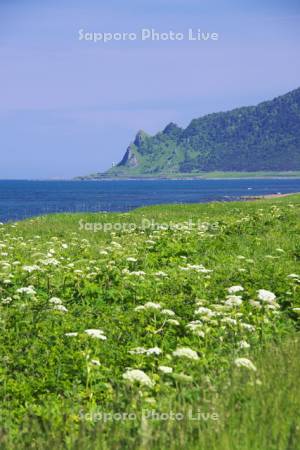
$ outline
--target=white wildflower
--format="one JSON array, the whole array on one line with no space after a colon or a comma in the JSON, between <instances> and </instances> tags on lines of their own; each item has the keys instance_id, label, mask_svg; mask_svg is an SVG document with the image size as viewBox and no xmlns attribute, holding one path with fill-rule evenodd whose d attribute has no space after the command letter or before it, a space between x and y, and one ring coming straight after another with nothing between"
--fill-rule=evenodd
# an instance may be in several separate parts
<instances>
[{"instance_id":1,"label":"white wildflower","mask_svg":"<svg viewBox=\"0 0 300 450\"><path fill-rule=\"evenodd\" d=\"M53 306L53 309L59 311L64 312L68 312L68 309L66 307L61 304L57 304Z\"/></svg>"},{"instance_id":2,"label":"white wildflower","mask_svg":"<svg viewBox=\"0 0 300 450\"><path fill-rule=\"evenodd\" d=\"M213 271L208 269L207 269L202 265L197 265L187 264L187 266L185 267L179 267L180 270L186 271L193 270L200 273L210 273Z\"/></svg>"},{"instance_id":3,"label":"white wildflower","mask_svg":"<svg viewBox=\"0 0 300 450\"><path fill-rule=\"evenodd\" d=\"M143 276L147 274L143 271L131 271L133 272L128 271L127 274L131 276L143 277Z\"/></svg>"},{"instance_id":4,"label":"white wildflower","mask_svg":"<svg viewBox=\"0 0 300 450\"><path fill-rule=\"evenodd\" d=\"M198 321L193 321L189 323L188 323L186 327L187 328L195 335L199 337L204 338L205 336L205 334L203 330L203 326L202 322Z\"/></svg>"},{"instance_id":5,"label":"white wildflower","mask_svg":"<svg viewBox=\"0 0 300 450\"><path fill-rule=\"evenodd\" d=\"M167 319L167 320L166 322L172 325L179 326L180 324L178 320L172 319Z\"/></svg>"},{"instance_id":6,"label":"white wildflower","mask_svg":"<svg viewBox=\"0 0 300 450\"><path fill-rule=\"evenodd\" d=\"M137 369L128 369L123 375L123 379L124 379L132 383L137 382L142 385L148 386L149 387L153 387L154 383L146 373L141 370Z\"/></svg>"},{"instance_id":7,"label":"white wildflower","mask_svg":"<svg viewBox=\"0 0 300 450\"><path fill-rule=\"evenodd\" d=\"M248 302L252 305L250 306L252 306L258 309L261 309L262 307L260 303L259 302L252 299Z\"/></svg>"},{"instance_id":8,"label":"white wildflower","mask_svg":"<svg viewBox=\"0 0 300 450\"><path fill-rule=\"evenodd\" d=\"M236 286L232 286L227 289L227 290L229 294L233 294L235 293L244 291L244 288L243 287L239 285L234 285Z\"/></svg>"},{"instance_id":9,"label":"white wildflower","mask_svg":"<svg viewBox=\"0 0 300 450\"><path fill-rule=\"evenodd\" d=\"M119 249L123 247L117 242L113 241L112 240L111 245L115 247L115 248L119 248Z\"/></svg>"},{"instance_id":10,"label":"white wildflower","mask_svg":"<svg viewBox=\"0 0 300 450\"><path fill-rule=\"evenodd\" d=\"M246 323L242 323L244 322L240 323L240 326L244 329L251 332L255 331L255 327L253 325Z\"/></svg>"},{"instance_id":11,"label":"white wildflower","mask_svg":"<svg viewBox=\"0 0 300 450\"><path fill-rule=\"evenodd\" d=\"M36 292L33 286L27 286L29 287L24 287L17 289L17 291L15 292L22 294L31 295L29 296L34 295L36 294Z\"/></svg>"},{"instance_id":12,"label":"white wildflower","mask_svg":"<svg viewBox=\"0 0 300 450\"><path fill-rule=\"evenodd\" d=\"M173 356L179 357L183 357L194 360L198 360L199 358L197 352L187 347L180 347L182 348L178 348L173 352Z\"/></svg>"},{"instance_id":13,"label":"white wildflower","mask_svg":"<svg viewBox=\"0 0 300 450\"><path fill-rule=\"evenodd\" d=\"M135 262L133 263L137 262L137 259L133 257L128 257L125 259L129 262Z\"/></svg>"},{"instance_id":14,"label":"white wildflower","mask_svg":"<svg viewBox=\"0 0 300 450\"><path fill-rule=\"evenodd\" d=\"M168 277L168 276L165 272L161 271L159 271L155 273L155 276L160 277Z\"/></svg>"},{"instance_id":15,"label":"white wildflower","mask_svg":"<svg viewBox=\"0 0 300 450\"><path fill-rule=\"evenodd\" d=\"M231 325L237 325L237 320L229 317L224 317L226 318L222 318L221 321L223 323L227 323Z\"/></svg>"},{"instance_id":16,"label":"white wildflower","mask_svg":"<svg viewBox=\"0 0 300 450\"><path fill-rule=\"evenodd\" d=\"M136 307L135 306L134 311L136 311L137 312L145 310L145 307L142 305L140 305Z\"/></svg>"},{"instance_id":17,"label":"white wildflower","mask_svg":"<svg viewBox=\"0 0 300 450\"><path fill-rule=\"evenodd\" d=\"M163 352L162 351L161 349L157 347L155 347L147 349L146 353L148 356L151 355L159 355Z\"/></svg>"},{"instance_id":18,"label":"white wildflower","mask_svg":"<svg viewBox=\"0 0 300 450\"><path fill-rule=\"evenodd\" d=\"M53 297L49 299L49 303L51 303L55 305L59 305L62 304L62 300L56 297Z\"/></svg>"},{"instance_id":19,"label":"white wildflower","mask_svg":"<svg viewBox=\"0 0 300 450\"><path fill-rule=\"evenodd\" d=\"M39 271L40 269L40 267L36 265L28 266L27 267L26 265L22 267L23 271L30 273L34 272L35 271Z\"/></svg>"},{"instance_id":20,"label":"white wildflower","mask_svg":"<svg viewBox=\"0 0 300 450\"><path fill-rule=\"evenodd\" d=\"M54 258L48 258L44 260L41 260L40 262L41 264L47 266L58 266L60 264L58 260Z\"/></svg>"},{"instance_id":21,"label":"white wildflower","mask_svg":"<svg viewBox=\"0 0 300 450\"><path fill-rule=\"evenodd\" d=\"M252 362L252 361L246 358L236 358L234 362L236 366L240 368L241 367L247 368L247 369L255 371L257 370L255 366Z\"/></svg>"},{"instance_id":22,"label":"white wildflower","mask_svg":"<svg viewBox=\"0 0 300 450\"><path fill-rule=\"evenodd\" d=\"M148 303L144 304L144 308L146 309L150 309L159 310L161 309L161 305L158 303L150 302L146 302Z\"/></svg>"},{"instance_id":23,"label":"white wildflower","mask_svg":"<svg viewBox=\"0 0 300 450\"><path fill-rule=\"evenodd\" d=\"M171 373L173 372L173 368L172 368L168 366L159 366L158 368L162 373L167 374Z\"/></svg>"},{"instance_id":24,"label":"white wildflower","mask_svg":"<svg viewBox=\"0 0 300 450\"><path fill-rule=\"evenodd\" d=\"M266 305L266 308L270 310L273 310L280 309L280 305L276 302L272 302L272 303Z\"/></svg>"},{"instance_id":25,"label":"white wildflower","mask_svg":"<svg viewBox=\"0 0 300 450\"><path fill-rule=\"evenodd\" d=\"M243 340L239 342L239 348L243 349L247 349L250 348L250 344L246 341Z\"/></svg>"},{"instance_id":26,"label":"white wildflower","mask_svg":"<svg viewBox=\"0 0 300 450\"><path fill-rule=\"evenodd\" d=\"M88 329L84 332L93 338L101 339L102 340L106 340L107 338L102 330L98 329Z\"/></svg>"},{"instance_id":27,"label":"white wildflower","mask_svg":"<svg viewBox=\"0 0 300 450\"><path fill-rule=\"evenodd\" d=\"M256 292L258 292L258 296L259 300L269 303L271 303L276 299L276 295L272 292L264 289L261 289Z\"/></svg>"},{"instance_id":28,"label":"white wildflower","mask_svg":"<svg viewBox=\"0 0 300 450\"><path fill-rule=\"evenodd\" d=\"M143 347L138 347L128 351L131 354L138 354L136 355L142 354L146 354L147 356L154 355L160 355L162 352L161 348L155 347L147 349Z\"/></svg>"},{"instance_id":29,"label":"white wildflower","mask_svg":"<svg viewBox=\"0 0 300 450\"><path fill-rule=\"evenodd\" d=\"M95 359L91 359L90 363L95 366L100 366L101 365L99 360Z\"/></svg>"},{"instance_id":30,"label":"white wildflower","mask_svg":"<svg viewBox=\"0 0 300 450\"><path fill-rule=\"evenodd\" d=\"M240 306L242 303L242 297L240 296L232 295L225 297L228 299L225 301L225 305L232 307L235 306Z\"/></svg>"},{"instance_id":31,"label":"white wildflower","mask_svg":"<svg viewBox=\"0 0 300 450\"><path fill-rule=\"evenodd\" d=\"M202 307L202 306L195 310L195 315L200 315L208 317L212 317L216 316L216 312L215 312L210 309L206 307Z\"/></svg>"},{"instance_id":32,"label":"white wildflower","mask_svg":"<svg viewBox=\"0 0 300 450\"><path fill-rule=\"evenodd\" d=\"M162 311L161 309L161 314L169 316L175 316L175 312L169 309L163 309Z\"/></svg>"}]
</instances>

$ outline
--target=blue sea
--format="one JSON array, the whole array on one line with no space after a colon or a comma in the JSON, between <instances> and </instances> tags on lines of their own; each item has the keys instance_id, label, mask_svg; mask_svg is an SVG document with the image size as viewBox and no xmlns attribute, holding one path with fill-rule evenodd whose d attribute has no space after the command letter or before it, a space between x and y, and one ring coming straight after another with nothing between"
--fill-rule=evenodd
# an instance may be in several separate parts
<instances>
[{"instance_id":1,"label":"blue sea","mask_svg":"<svg viewBox=\"0 0 300 450\"><path fill-rule=\"evenodd\" d=\"M133 180L113 181L109 180L97 181L0 181L0 222L21 220L29 217L51 213L72 212L125 211L145 205L180 203L201 203L213 201L226 201L235 200L248 195L262 195L280 193L300 192L300 179L232 179L220 180Z\"/></svg>"}]
</instances>

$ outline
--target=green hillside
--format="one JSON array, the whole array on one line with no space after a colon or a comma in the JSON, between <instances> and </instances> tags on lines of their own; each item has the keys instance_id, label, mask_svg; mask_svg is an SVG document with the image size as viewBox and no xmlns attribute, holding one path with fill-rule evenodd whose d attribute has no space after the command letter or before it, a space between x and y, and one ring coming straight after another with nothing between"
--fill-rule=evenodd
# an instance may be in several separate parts
<instances>
[{"instance_id":1,"label":"green hillside","mask_svg":"<svg viewBox=\"0 0 300 450\"><path fill-rule=\"evenodd\" d=\"M176 124L170 123L163 131L151 136L143 131L138 132L133 143L130 144L123 158L119 164L106 172L104 176L157 176L168 175L181 176L212 172L286 172L300 170L300 87L290 93L255 106L238 108L231 111L211 114L193 120L186 129L179 128ZM104 174L94 174L90 178L98 178Z\"/></svg>"}]
</instances>

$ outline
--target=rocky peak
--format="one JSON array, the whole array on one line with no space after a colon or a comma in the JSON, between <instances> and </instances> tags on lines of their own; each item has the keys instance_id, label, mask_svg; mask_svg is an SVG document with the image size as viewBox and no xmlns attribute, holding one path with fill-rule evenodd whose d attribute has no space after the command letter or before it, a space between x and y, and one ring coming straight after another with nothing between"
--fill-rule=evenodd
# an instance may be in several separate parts
<instances>
[{"instance_id":1,"label":"rocky peak","mask_svg":"<svg viewBox=\"0 0 300 450\"><path fill-rule=\"evenodd\" d=\"M141 146L142 144L149 135L145 132L143 130L139 130L135 138L134 143L137 147Z\"/></svg>"},{"instance_id":2,"label":"rocky peak","mask_svg":"<svg viewBox=\"0 0 300 450\"><path fill-rule=\"evenodd\" d=\"M133 146L131 143L127 149L125 154L123 158L119 164L117 165L120 166L135 167L138 165L138 161L136 155L135 155Z\"/></svg>"},{"instance_id":3,"label":"rocky peak","mask_svg":"<svg viewBox=\"0 0 300 450\"><path fill-rule=\"evenodd\" d=\"M183 130L174 123L172 122L168 124L163 131L163 134L168 136L172 138L177 137L181 134Z\"/></svg>"}]
</instances>

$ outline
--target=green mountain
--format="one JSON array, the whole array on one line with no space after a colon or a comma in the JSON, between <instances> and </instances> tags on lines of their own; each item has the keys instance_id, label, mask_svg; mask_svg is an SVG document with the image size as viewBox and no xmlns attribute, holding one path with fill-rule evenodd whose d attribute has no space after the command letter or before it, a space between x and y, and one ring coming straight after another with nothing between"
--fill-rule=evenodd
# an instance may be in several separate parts
<instances>
[{"instance_id":1,"label":"green mountain","mask_svg":"<svg viewBox=\"0 0 300 450\"><path fill-rule=\"evenodd\" d=\"M94 178L115 176L120 177L140 176L191 175L206 172L220 171L224 172L293 171L300 171L300 88L286 94L255 106L238 108L231 111L211 114L193 120L186 129L182 129L172 122L161 132L152 137L143 131L138 132L133 143L129 145L123 158L120 163L103 174L95 174Z\"/></svg>"}]
</instances>

